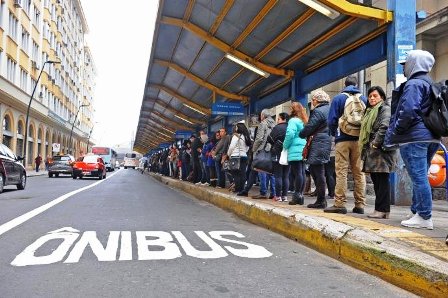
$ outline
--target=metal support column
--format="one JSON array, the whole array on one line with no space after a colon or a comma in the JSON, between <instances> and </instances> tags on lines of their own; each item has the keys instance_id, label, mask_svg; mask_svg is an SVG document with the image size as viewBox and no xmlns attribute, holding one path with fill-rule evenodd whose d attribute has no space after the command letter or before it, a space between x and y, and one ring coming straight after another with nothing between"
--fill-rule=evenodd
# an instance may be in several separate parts
<instances>
[{"instance_id":1,"label":"metal support column","mask_svg":"<svg viewBox=\"0 0 448 298\"><path fill-rule=\"evenodd\" d=\"M390 100L392 95L392 91L405 80L402 67L397 61L405 58L406 54L409 50L415 49L416 39L416 0L387 0L388 10L394 11L394 20L389 26L387 31L388 37L387 43L388 48L387 59L387 86L386 91L388 100ZM392 173L390 178L391 184L391 198L392 204L399 205L410 205L412 201L412 184L400 156L398 166L396 173Z\"/></svg>"}]
</instances>

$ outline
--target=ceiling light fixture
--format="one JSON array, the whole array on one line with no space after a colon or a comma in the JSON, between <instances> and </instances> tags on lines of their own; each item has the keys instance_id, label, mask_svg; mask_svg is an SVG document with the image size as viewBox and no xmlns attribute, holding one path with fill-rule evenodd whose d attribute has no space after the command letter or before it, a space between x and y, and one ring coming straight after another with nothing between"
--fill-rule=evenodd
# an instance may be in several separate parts
<instances>
[{"instance_id":1,"label":"ceiling light fixture","mask_svg":"<svg viewBox=\"0 0 448 298\"><path fill-rule=\"evenodd\" d=\"M271 75L270 74L256 67L255 66L228 53L227 54L226 52L225 57L246 68L266 78L267 78Z\"/></svg>"},{"instance_id":2,"label":"ceiling light fixture","mask_svg":"<svg viewBox=\"0 0 448 298\"><path fill-rule=\"evenodd\" d=\"M199 110L185 103L183 105L186 107L190 108L190 109L195 111L203 115L207 115L206 114Z\"/></svg>"},{"instance_id":3,"label":"ceiling light fixture","mask_svg":"<svg viewBox=\"0 0 448 298\"><path fill-rule=\"evenodd\" d=\"M333 9L315 0L297 0L299 1L313 9L328 17L332 19L336 19L340 14L340 13Z\"/></svg>"},{"instance_id":4,"label":"ceiling light fixture","mask_svg":"<svg viewBox=\"0 0 448 298\"><path fill-rule=\"evenodd\" d=\"M180 116L176 115L173 115L176 117L190 124L194 124L194 123Z\"/></svg>"}]
</instances>

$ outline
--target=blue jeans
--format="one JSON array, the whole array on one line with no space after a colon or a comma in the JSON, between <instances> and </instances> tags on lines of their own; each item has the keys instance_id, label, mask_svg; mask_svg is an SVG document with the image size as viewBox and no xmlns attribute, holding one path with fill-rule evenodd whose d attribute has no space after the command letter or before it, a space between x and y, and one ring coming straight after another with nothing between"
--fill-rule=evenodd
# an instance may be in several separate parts
<instances>
[{"instance_id":1,"label":"blue jeans","mask_svg":"<svg viewBox=\"0 0 448 298\"><path fill-rule=\"evenodd\" d=\"M275 195L275 179L274 175L269 174L261 172L259 172L258 175L258 177L260 181L260 194L262 195L266 195L267 193L267 183L270 182L270 193L271 195Z\"/></svg>"},{"instance_id":2,"label":"blue jeans","mask_svg":"<svg viewBox=\"0 0 448 298\"><path fill-rule=\"evenodd\" d=\"M430 186L427 175L431 161L439 146L439 143L413 143L400 146L400 153L408 173L411 179L413 187L413 192L411 210L413 214L418 213L424 220L431 218L432 206L432 195Z\"/></svg>"}]
</instances>

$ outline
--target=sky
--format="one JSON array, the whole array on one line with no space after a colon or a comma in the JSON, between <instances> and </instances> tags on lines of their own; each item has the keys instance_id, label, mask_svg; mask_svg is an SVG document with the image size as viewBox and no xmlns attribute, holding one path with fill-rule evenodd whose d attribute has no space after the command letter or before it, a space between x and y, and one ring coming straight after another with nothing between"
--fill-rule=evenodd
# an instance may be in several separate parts
<instances>
[{"instance_id":1,"label":"sky","mask_svg":"<svg viewBox=\"0 0 448 298\"><path fill-rule=\"evenodd\" d=\"M80 0L89 28L89 32L86 36L87 45L90 47L97 73L94 97L94 113L95 123L92 134L92 139L98 146L109 146L123 148L130 148L131 140L135 137L144 90L158 6L158 0L135 0L131 1L111 0Z\"/></svg>"}]
</instances>

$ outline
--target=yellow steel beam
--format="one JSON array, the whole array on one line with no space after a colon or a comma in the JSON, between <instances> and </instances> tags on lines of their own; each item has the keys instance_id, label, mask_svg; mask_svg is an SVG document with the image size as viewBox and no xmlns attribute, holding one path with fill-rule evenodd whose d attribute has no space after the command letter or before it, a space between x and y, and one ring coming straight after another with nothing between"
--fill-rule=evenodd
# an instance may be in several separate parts
<instances>
[{"instance_id":1,"label":"yellow steel beam","mask_svg":"<svg viewBox=\"0 0 448 298\"><path fill-rule=\"evenodd\" d=\"M148 128L143 131L143 133L146 135L142 138L147 137L148 139L148 136L152 138L154 138L163 141L170 141L174 139L173 137L168 137L161 134L153 130L151 129L153 128L148 127Z\"/></svg>"},{"instance_id":2,"label":"yellow steel beam","mask_svg":"<svg viewBox=\"0 0 448 298\"><path fill-rule=\"evenodd\" d=\"M155 118L148 118L147 120L154 124L165 131L168 132L166 129L173 131L175 132L177 128L166 124L167 123L159 123L160 119ZM165 129L163 129L164 127Z\"/></svg>"},{"instance_id":3,"label":"yellow steel beam","mask_svg":"<svg viewBox=\"0 0 448 298\"><path fill-rule=\"evenodd\" d=\"M288 77L292 77L295 73L291 70L277 68L263 63L251 57L236 49L215 37L208 32L193 24L189 22L185 22L181 19L169 17L162 17L161 22L162 23L176 26L181 27L191 32L202 39L211 44L225 53L229 53L246 62L253 65L258 68L262 70L271 74L276 75ZM200 79L201 81L205 82L204 80Z\"/></svg>"},{"instance_id":4,"label":"yellow steel beam","mask_svg":"<svg viewBox=\"0 0 448 298\"><path fill-rule=\"evenodd\" d=\"M254 58L256 59L260 59L263 57L275 47L292 33L298 29L301 26L317 12L313 9L309 9L298 18L279 35L268 45Z\"/></svg>"},{"instance_id":5,"label":"yellow steel beam","mask_svg":"<svg viewBox=\"0 0 448 298\"><path fill-rule=\"evenodd\" d=\"M174 126L176 126L182 129L189 130L192 128L178 123L156 111L152 111L153 114L158 117L164 120Z\"/></svg>"},{"instance_id":6,"label":"yellow steel beam","mask_svg":"<svg viewBox=\"0 0 448 298\"><path fill-rule=\"evenodd\" d=\"M305 72L309 73L338 58L351 51L355 49L361 45L373 39L383 33L387 30L387 26L381 26L376 30L366 35L355 42L344 48L339 50L338 51L322 60L306 69Z\"/></svg>"},{"instance_id":7,"label":"yellow steel beam","mask_svg":"<svg viewBox=\"0 0 448 298\"><path fill-rule=\"evenodd\" d=\"M154 103L167 110L175 114L181 115L184 118L194 123L201 124L199 123L203 123L204 122L194 118L192 118L177 110L164 103L163 104L160 100L152 99L148 99L155 102Z\"/></svg>"},{"instance_id":8,"label":"yellow steel beam","mask_svg":"<svg viewBox=\"0 0 448 298\"><path fill-rule=\"evenodd\" d=\"M228 92L224 90L219 88L186 70L174 63L167 61L158 59L154 59L154 62L158 64L163 66L168 67L183 75L187 77L198 84L210 90L230 99L245 101L249 101L249 97Z\"/></svg>"},{"instance_id":9,"label":"yellow steel beam","mask_svg":"<svg viewBox=\"0 0 448 298\"><path fill-rule=\"evenodd\" d=\"M191 100L179 94L173 90L163 85L155 84L150 84L150 87L156 88L165 92L171 96L176 98L183 103L184 103L202 112L207 115L211 115L211 109L209 109L197 104Z\"/></svg>"},{"instance_id":10,"label":"yellow steel beam","mask_svg":"<svg viewBox=\"0 0 448 298\"><path fill-rule=\"evenodd\" d=\"M359 18L377 20L382 24L391 22L393 19L393 14L391 11L383 10L378 8L365 6L352 3L346 0L319 0L319 2L332 8L343 14L353 16Z\"/></svg>"},{"instance_id":11,"label":"yellow steel beam","mask_svg":"<svg viewBox=\"0 0 448 298\"><path fill-rule=\"evenodd\" d=\"M189 0L189 2L185 11L183 19L187 21L191 16L195 2L195 0Z\"/></svg>"},{"instance_id":12,"label":"yellow steel beam","mask_svg":"<svg viewBox=\"0 0 448 298\"><path fill-rule=\"evenodd\" d=\"M351 25L358 19L354 17L350 17L324 34L320 36L315 40L310 43L302 49L280 64L280 67L284 67L289 65L305 55L310 51L323 43L331 38Z\"/></svg>"},{"instance_id":13,"label":"yellow steel beam","mask_svg":"<svg viewBox=\"0 0 448 298\"><path fill-rule=\"evenodd\" d=\"M279 0L269 0L265 5L257 14L253 20L251 22L234 42L231 46L235 48L241 44L249 34L253 31L269 12L275 5L278 1Z\"/></svg>"},{"instance_id":14,"label":"yellow steel beam","mask_svg":"<svg viewBox=\"0 0 448 298\"><path fill-rule=\"evenodd\" d=\"M223 6L220 12L216 18L214 22L210 28L209 31L212 35L215 34L226 15L233 5L234 4L234 0L227 0Z\"/></svg>"}]
</instances>

